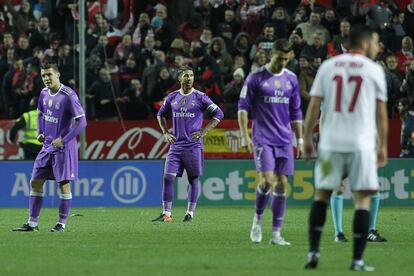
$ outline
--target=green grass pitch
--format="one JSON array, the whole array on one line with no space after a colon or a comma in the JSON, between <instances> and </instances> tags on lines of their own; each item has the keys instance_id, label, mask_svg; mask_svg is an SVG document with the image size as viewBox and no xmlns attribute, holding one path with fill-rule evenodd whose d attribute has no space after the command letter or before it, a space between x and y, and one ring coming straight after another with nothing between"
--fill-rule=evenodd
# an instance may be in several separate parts
<instances>
[{"instance_id":1,"label":"green grass pitch","mask_svg":"<svg viewBox=\"0 0 414 276\"><path fill-rule=\"evenodd\" d=\"M268 244L271 226L271 214L268 208L265 213L264 238L262 244L252 244L249 239L249 234L254 207L211 207L199 206L194 221L190 223L182 223L185 208L176 206L173 210L174 223L152 223L150 220L159 214L160 208L73 208L71 213L84 215L71 217L65 233L50 233L49 229L56 223L57 209L43 209L40 220L40 231L29 233L10 232L11 228L18 226L26 221L27 209L0 209L0 275L189 275L355 275L360 273L348 271L351 254L351 243L334 243L332 222L329 211L322 242L320 268L315 271L305 271L303 267L307 250L307 218L309 209L304 207L288 207L282 235L293 244L288 247L272 246ZM414 220L414 208L393 208L383 207L379 212L378 227L383 235L390 240L386 243L369 243L365 256L367 263L376 267L375 275L411 275L414 258L413 224ZM344 215L344 225L347 236L351 238L352 210L346 209Z\"/></svg>"}]
</instances>

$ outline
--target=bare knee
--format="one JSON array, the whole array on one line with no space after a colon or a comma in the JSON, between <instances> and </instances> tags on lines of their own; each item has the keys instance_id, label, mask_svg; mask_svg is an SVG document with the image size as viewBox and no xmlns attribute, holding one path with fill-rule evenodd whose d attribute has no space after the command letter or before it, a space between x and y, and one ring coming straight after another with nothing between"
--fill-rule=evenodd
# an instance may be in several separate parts
<instances>
[{"instance_id":1,"label":"bare knee","mask_svg":"<svg viewBox=\"0 0 414 276\"><path fill-rule=\"evenodd\" d=\"M59 182L59 186L61 194L70 194L71 192L70 181L61 181L63 182Z\"/></svg>"},{"instance_id":2,"label":"bare knee","mask_svg":"<svg viewBox=\"0 0 414 276\"><path fill-rule=\"evenodd\" d=\"M287 176L283 175L276 175L275 180L275 191L281 192L285 192L288 184L288 180Z\"/></svg>"},{"instance_id":3,"label":"bare knee","mask_svg":"<svg viewBox=\"0 0 414 276\"><path fill-rule=\"evenodd\" d=\"M45 181L46 180L33 180L33 179L30 181L31 189L34 193L35 192L39 193L43 193L43 185Z\"/></svg>"},{"instance_id":4,"label":"bare knee","mask_svg":"<svg viewBox=\"0 0 414 276\"><path fill-rule=\"evenodd\" d=\"M328 199L329 200L332 193L332 191L330 190L316 190L315 195L314 201L321 201L327 203L328 203Z\"/></svg>"}]
</instances>

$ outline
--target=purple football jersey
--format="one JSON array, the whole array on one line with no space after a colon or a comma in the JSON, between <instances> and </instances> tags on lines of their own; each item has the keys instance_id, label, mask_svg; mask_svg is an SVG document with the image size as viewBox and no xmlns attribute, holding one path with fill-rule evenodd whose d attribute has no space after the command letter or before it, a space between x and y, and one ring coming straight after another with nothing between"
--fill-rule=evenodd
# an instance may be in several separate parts
<instances>
[{"instance_id":1,"label":"purple football jersey","mask_svg":"<svg viewBox=\"0 0 414 276\"><path fill-rule=\"evenodd\" d=\"M185 94L180 90L174 91L168 95L158 113L158 116L166 117L168 113L172 115L173 129L173 134L177 140L170 147L171 150L177 150L202 147L202 141L195 140L191 136L192 133L200 131L203 121L203 115L205 111L210 112L219 122L223 116L219 107L211 101L211 99L203 92L193 89L190 93Z\"/></svg>"},{"instance_id":2,"label":"purple football jersey","mask_svg":"<svg viewBox=\"0 0 414 276\"><path fill-rule=\"evenodd\" d=\"M57 93L53 93L49 88L44 88L40 93L38 105L38 109L42 116L42 121L45 139L43 146L47 152L56 152L61 150L51 145L51 142L55 139L59 137L63 138L72 128L72 125L75 119L86 115L80 103L77 94L70 88L62 84ZM75 138L65 144L65 148L69 150L69 147L77 148L77 142Z\"/></svg>"},{"instance_id":3,"label":"purple football jersey","mask_svg":"<svg viewBox=\"0 0 414 276\"><path fill-rule=\"evenodd\" d=\"M278 74L274 74L269 71L265 65L259 71L249 74L245 82L241 92L238 106L238 110L250 112L253 120L253 142L257 144L283 146L292 144L292 135L291 122L302 120L300 92L298 80L295 74L285 68Z\"/></svg>"}]
</instances>

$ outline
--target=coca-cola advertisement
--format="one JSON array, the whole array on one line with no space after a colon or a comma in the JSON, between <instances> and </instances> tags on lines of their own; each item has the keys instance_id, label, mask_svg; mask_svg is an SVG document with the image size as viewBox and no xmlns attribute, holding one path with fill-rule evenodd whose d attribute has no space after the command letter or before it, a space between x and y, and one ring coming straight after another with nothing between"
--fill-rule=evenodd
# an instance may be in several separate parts
<instances>
[{"instance_id":1,"label":"coca-cola advertisement","mask_svg":"<svg viewBox=\"0 0 414 276\"><path fill-rule=\"evenodd\" d=\"M89 121L86 131L86 146L84 159L92 160L115 159L164 159L168 151L168 144L164 138L155 119L146 121ZM252 158L252 155L247 152L241 143L242 141L237 121L235 120L223 120L217 127L208 133L204 140L204 150L206 159L213 158L225 159L244 158ZM14 121L0 121L0 160L16 160L23 159L23 152L16 143L12 143L8 137L9 130ZM399 120L391 120L390 127L389 152L390 156L399 156L399 143L400 125ZM315 140L319 135L315 132ZM21 132L18 140L23 137Z\"/></svg>"}]
</instances>

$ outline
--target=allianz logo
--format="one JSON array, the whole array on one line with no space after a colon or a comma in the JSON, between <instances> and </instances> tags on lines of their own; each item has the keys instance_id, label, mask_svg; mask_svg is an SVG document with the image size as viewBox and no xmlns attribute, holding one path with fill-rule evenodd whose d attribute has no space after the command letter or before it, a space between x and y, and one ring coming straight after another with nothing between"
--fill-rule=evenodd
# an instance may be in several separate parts
<instances>
[{"instance_id":1,"label":"allianz logo","mask_svg":"<svg viewBox=\"0 0 414 276\"><path fill-rule=\"evenodd\" d=\"M113 195L118 201L122 203L129 204L134 203L140 200L144 195L147 187L147 183L146 178L144 174L140 169L130 166L126 166L119 169L113 174L111 181L111 191Z\"/></svg>"},{"instance_id":2,"label":"allianz logo","mask_svg":"<svg viewBox=\"0 0 414 276\"><path fill-rule=\"evenodd\" d=\"M112 175L110 182L110 189L113 196L118 202L125 204L131 204L139 201L144 196L147 189L147 181L144 173L139 169L132 166L125 166L116 170ZM105 194L108 190L106 187L108 178L95 177L93 178L81 178L71 183L72 193L74 197L101 197L105 198ZM25 196L29 196L30 190L30 174L22 172L14 173L15 177L13 185L10 192L10 197ZM47 181L44 186L44 192L45 196L55 196L59 194L58 187L54 181Z\"/></svg>"}]
</instances>

